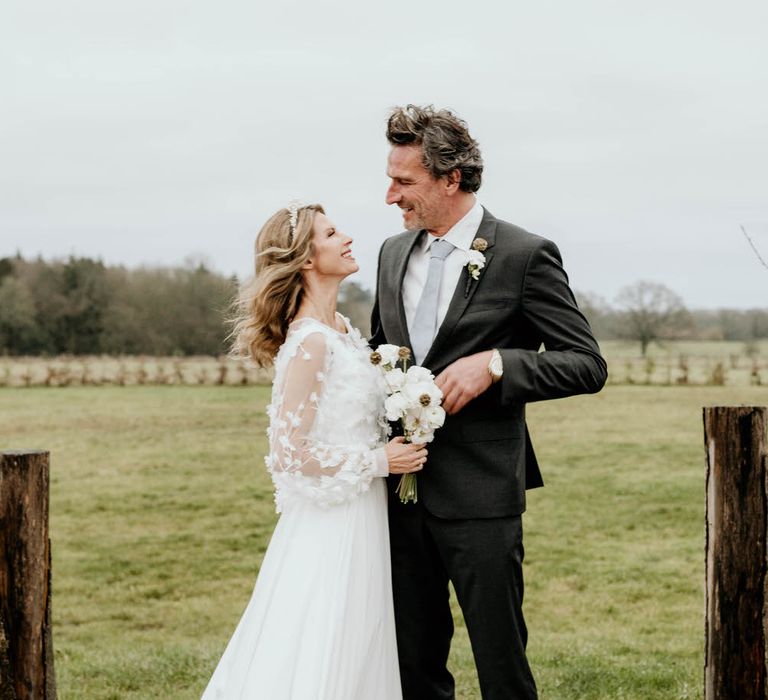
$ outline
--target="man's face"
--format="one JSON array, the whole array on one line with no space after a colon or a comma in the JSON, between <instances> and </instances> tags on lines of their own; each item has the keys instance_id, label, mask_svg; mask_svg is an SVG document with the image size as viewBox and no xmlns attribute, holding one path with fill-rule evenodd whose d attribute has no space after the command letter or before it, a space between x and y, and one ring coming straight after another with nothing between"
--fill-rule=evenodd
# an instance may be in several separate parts
<instances>
[{"instance_id":1,"label":"man's face","mask_svg":"<svg viewBox=\"0 0 768 700\"><path fill-rule=\"evenodd\" d=\"M386 204L395 204L401 209L406 229L424 229L431 231L439 229L444 218L448 202L445 178L437 179L423 167L421 148L417 146L393 146L388 158L387 175L391 181L386 196Z\"/></svg>"}]
</instances>

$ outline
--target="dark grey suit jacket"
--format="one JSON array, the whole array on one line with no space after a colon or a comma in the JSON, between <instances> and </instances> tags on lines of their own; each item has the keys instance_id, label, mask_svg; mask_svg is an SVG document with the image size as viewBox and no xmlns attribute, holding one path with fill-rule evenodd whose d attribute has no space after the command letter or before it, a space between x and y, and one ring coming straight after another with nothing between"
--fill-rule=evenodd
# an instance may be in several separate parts
<instances>
[{"instance_id":1,"label":"dark grey suit jacket","mask_svg":"<svg viewBox=\"0 0 768 700\"><path fill-rule=\"evenodd\" d=\"M525 422L525 403L600 391L607 377L606 365L586 319L577 307L556 244L494 217L486 209L476 237L487 240L486 265L475 282L464 267L444 320L423 363L436 375L460 357L498 347L504 366L503 379L456 414L448 417L429 447L428 462L418 476L419 499L431 514L450 519L498 517L520 514L525 510L525 489L544 485ZM410 346L401 292L408 259L421 232L407 231L385 240L379 255L376 301L372 316L372 348L384 343Z\"/></svg>"}]
</instances>

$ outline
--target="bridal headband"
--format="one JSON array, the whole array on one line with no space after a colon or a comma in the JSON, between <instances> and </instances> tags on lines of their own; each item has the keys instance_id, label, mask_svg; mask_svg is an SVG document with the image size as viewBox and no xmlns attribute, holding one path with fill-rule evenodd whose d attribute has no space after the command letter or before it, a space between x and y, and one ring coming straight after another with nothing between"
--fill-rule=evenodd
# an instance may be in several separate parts
<instances>
[{"instance_id":1,"label":"bridal headband","mask_svg":"<svg viewBox=\"0 0 768 700\"><path fill-rule=\"evenodd\" d=\"M292 199L286 207L289 213L289 222L291 239L294 236L296 229L298 218L298 211L305 206L299 199Z\"/></svg>"}]
</instances>

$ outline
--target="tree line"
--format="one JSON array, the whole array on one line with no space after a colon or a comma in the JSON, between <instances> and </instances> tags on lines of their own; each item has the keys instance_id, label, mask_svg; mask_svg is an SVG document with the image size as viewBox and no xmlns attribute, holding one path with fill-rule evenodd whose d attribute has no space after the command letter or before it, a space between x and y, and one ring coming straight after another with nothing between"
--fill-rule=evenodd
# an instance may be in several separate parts
<instances>
[{"instance_id":1,"label":"tree line","mask_svg":"<svg viewBox=\"0 0 768 700\"><path fill-rule=\"evenodd\" d=\"M237 293L238 279L217 273L198 260L178 267L143 267L135 269L106 265L100 260L73 256L66 260L25 259L19 255L0 259L0 354L13 355L103 354L188 355L218 355L226 352L232 301ZM768 337L768 309L689 311L678 295L663 285L650 282L638 282L623 289L613 305L592 294L577 294L579 304L600 339L624 338L639 342L643 353L651 342L675 338L752 341ZM338 309L366 334L373 293L353 281L343 284Z\"/></svg>"},{"instance_id":2,"label":"tree line","mask_svg":"<svg viewBox=\"0 0 768 700\"><path fill-rule=\"evenodd\" d=\"M98 260L73 256L66 260L46 261L40 258L29 260L18 255L0 259L0 355L116 354L166 356L219 355L227 352L233 301L237 295L238 279L216 273L203 263L191 261L180 267L143 267L135 269L107 265ZM367 326L372 295L356 283L344 285L339 309L361 327Z\"/></svg>"},{"instance_id":3,"label":"tree line","mask_svg":"<svg viewBox=\"0 0 768 700\"><path fill-rule=\"evenodd\" d=\"M224 339L227 333L224 318L237 286L237 280L219 275L200 263L176 268L148 268L130 269L83 257L71 257L65 261L27 260L17 257L0 259L0 352L13 355L100 354L140 354L163 355L219 354L225 350Z\"/></svg>"}]
</instances>

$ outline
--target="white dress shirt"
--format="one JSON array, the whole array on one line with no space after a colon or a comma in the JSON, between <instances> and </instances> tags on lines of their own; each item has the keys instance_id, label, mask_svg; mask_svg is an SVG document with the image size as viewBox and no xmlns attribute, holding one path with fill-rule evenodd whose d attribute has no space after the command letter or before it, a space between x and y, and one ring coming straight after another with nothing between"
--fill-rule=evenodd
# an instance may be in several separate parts
<instances>
[{"instance_id":1,"label":"white dress shirt","mask_svg":"<svg viewBox=\"0 0 768 700\"><path fill-rule=\"evenodd\" d=\"M436 327L438 331L446 314L466 261L466 256L476 235L483 217L483 208L477 200L469 212L441 237L422 232L421 238L414 247L408 262L402 288L403 302L409 334L411 333L417 306L426 283L430 261L429 248L434 240L441 238L452 243L455 247L445 260L438 298L437 321Z\"/></svg>"}]
</instances>

